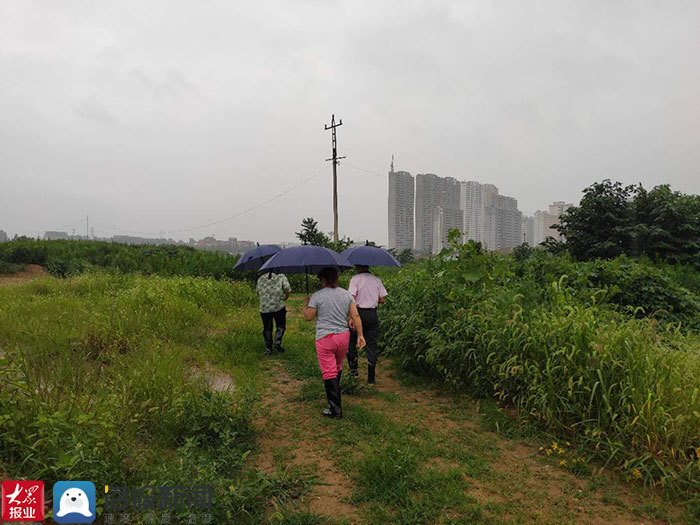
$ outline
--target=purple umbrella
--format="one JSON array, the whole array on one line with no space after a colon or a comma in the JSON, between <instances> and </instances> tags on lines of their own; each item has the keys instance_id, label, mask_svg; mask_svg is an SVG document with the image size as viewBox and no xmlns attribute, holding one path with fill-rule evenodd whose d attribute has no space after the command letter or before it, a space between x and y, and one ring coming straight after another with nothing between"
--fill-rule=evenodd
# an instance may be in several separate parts
<instances>
[{"instance_id":1,"label":"purple umbrella","mask_svg":"<svg viewBox=\"0 0 700 525\"><path fill-rule=\"evenodd\" d=\"M244 271L253 270L257 270L269 259L274 255L282 250L278 245L263 245L249 250L243 254L234 266L234 270Z\"/></svg>"},{"instance_id":2,"label":"purple umbrella","mask_svg":"<svg viewBox=\"0 0 700 525\"><path fill-rule=\"evenodd\" d=\"M372 246L360 246L347 249L341 253L354 265L359 266L396 266L400 267L401 263L389 252L380 248Z\"/></svg>"},{"instance_id":3,"label":"purple umbrella","mask_svg":"<svg viewBox=\"0 0 700 525\"><path fill-rule=\"evenodd\" d=\"M271 271L277 273L291 274L302 273L306 273L306 291L308 296L308 273L317 273L322 269L326 267L333 267L340 270L352 268L352 264L342 255L328 248L317 246L307 245L303 245L282 250L269 259L260 269L261 272L267 272Z\"/></svg>"}]
</instances>

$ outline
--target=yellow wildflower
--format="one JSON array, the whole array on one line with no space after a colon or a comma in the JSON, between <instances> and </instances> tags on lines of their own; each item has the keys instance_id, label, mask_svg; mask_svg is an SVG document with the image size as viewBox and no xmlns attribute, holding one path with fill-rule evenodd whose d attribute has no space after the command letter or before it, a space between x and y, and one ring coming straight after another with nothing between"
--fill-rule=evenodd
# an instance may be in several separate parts
<instances>
[{"instance_id":1,"label":"yellow wildflower","mask_svg":"<svg viewBox=\"0 0 700 525\"><path fill-rule=\"evenodd\" d=\"M633 477L637 479L641 479L643 477L641 473L638 469L634 469L632 472Z\"/></svg>"},{"instance_id":2,"label":"yellow wildflower","mask_svg":"<svg viewBox=\"0 0 700 525\"><path fill-rule=\"evenodd\" d=\"M549 448L548 450L547 448L546 453L548 456L551 455L552 452Z\"/></svg>"},{"instance_id":3,"label":"yellow wildflower","mask_svg":"<svg viewBox=\"0 0 700 525\"><path fill-rule=\"evenodd\" d=\"M553 442L552 445L552 449L555 450L558 448L558 444L555 442Z\"/></svg>"},{"instance_id":4,"label":"yellow wildflower","mask_svg":"<svg viewBox=\"0 0 700 525\"><path fill-rule=\"evenodd\" d=\"M560 466L565 466L567 463L565 459L562 459L559 463Z\"/></svg>"},{"instance_id":5,"label":"yellow wildflower","mask_svg":"<svg viewBox=\"0 0 700 525\"><path fill-rule=\"evenodd\" d=\"M539 448L538 446L538 451L543 451L544 449L541 445Z\"/></svg>"}]
</instances>

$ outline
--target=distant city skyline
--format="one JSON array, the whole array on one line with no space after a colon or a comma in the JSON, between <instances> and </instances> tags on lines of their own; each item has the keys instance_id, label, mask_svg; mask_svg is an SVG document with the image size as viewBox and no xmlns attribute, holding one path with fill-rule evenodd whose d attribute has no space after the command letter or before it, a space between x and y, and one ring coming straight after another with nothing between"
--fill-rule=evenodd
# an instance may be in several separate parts
<instances>
[{"instance_id":1,"label":"distant city skyline","mask_svg":"<svg viewBox=\"0 0 700 525\"><path fill-rule=\"evenodd\" d=\"M441 177L433 173L418 174L414 177L407 171L393 172L393 162L389 171L388 203L388 247L400 252L410 247L410 232L414 231L412 250L422 254L438 253L448 245L448 232L457 228L462 234L462 241L473 240L481 243L489 250L509 251L526 240L522 233L528 230L523 214L518 208L517 199L500 193L496 185L474 181L464 181L449 177ZM412 205L414 213L409 213ZM557 221L548 223L549 227Z\"/></svg>"}]
</instances>

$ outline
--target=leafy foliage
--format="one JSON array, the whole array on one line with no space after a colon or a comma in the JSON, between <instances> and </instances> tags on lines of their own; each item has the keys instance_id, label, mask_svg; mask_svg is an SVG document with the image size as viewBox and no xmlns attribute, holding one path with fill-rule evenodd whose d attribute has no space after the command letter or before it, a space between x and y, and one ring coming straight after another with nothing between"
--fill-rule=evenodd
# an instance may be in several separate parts
<instances>
[{"instance_id":1,"label":"leafy foliage","mask_svg":"<svg viewBox=\"0 0 700 525\"><path fill-rule=\"evenodd\" d=\"M452 247L457 256L423 261L384 280L391 291L382 317L384 346L409 370L437 378L456 388L518 408L521 417L585 446L590 454L626 471L638 470L646 482L674 484L690 489L700 487L700 466L694 452L700 444L700 358L697 332L700 309L697 293L683 287L674 274L645 261L626 258L578 263L564 255L554 256L538 249L515 257L485 255L469 244Z\"/></svg>"},{"instance_id":2,"label":"leafy foliage","mask_svg":"<svg viewBox=\"0 0 700 525\"><path fill-rule=\"evenodd\" d=\"M569 208L560 218L560 224L556 227L566 238L566 245L573 256L580 260L595 258L612 258L622 254L663 259L667 261L690 264L700 268L700 196L673 192L668 185L658 186L649 191L640 186L624 186L620 183L605 180L586 188L579 207Z\"/></svg>"},{"instance_id":3,"label":"leafy foliage","mask_svg":"<svg viewBox=\"0 0 700 525\"><path fill-rule=\"evenodd\" d=\"M318 229L318 222L311 217L309 217L302 220L301 231L294 233L297 237L304 245L323 246L327 246L330 242L329 237Z\"/></svg>"},{"instance_id":4,"label":"leafy foliage","mask_svg":"<svg viewBox=\"0 0 700 525\"><path fill-rule=\"evenodd\" d=\"M323 246L334 250L340 252L346 249L352 244L352 240L347 237L340 237L337 242L332 241L330 235L324 233L319 230L317 221L310 217L302 220L302 227L301 231L295 233L298 239L305 245Z\"/></svg>"},{"instance_id":5,"label":"leafy foliage","mask_svg":"<svg viewBox=\"0 0 700 525\"><path fill-rule=\"evenodd\" d=\"M79 274L92 267L107 268L125 273L134 272L166 276L197 276L221 278L225 277L234 278L238 275L232 270L237 258L221 252L210 252L183 246L166 245L160 246L128 245L98 241L74 241L62 240L44 241L26 239L0 243L0 259L14 264L38 264L46 267L49 272L56 276L63 277Z\"/></svg>"}]
</instances>

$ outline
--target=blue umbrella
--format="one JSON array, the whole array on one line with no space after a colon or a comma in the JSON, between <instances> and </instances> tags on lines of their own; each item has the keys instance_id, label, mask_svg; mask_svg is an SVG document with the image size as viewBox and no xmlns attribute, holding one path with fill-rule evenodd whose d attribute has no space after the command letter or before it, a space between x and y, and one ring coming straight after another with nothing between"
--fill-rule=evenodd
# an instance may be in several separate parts
<instances>
[{"instance_id":1,"label":"blue umbrella","mask_svg":"<svg viewBox=\"0 0 700 525\"><path fill-rule=\"evenodd\" d=\"M359 266L396 266L400 267L401 263L389 252L380 248L372 246L360 246L347 249L341 253L354 265Z\"/></svg>"},{"instance_id":2,"label":"blue umbrella","mask_svg":"<svg viewBox=\"0 0 700 525\"><path fill-rule=\"evenodd\" d=\"M333 267L340 270L352 268L352 264L342 255L328 248L318 246L304 245L285 249L277 253L264 264L259 270L263 272L272 271L272 272L289 274L302 273L306 273L306 286L308 295L308 272L317 273L322 269L328 267Z\"/></svg>"},{"instance_id":3,"label":"blue umbrella","mask_svg":"<svg viewBox=\"0 0 700 525\"><path fill-rule=\"evenodd\" d=\"M278 245L263 245L249 250L242 255L234 267L234 270L246 271L249 270L257 270L269 259L274 255L282 250Z\"/></svg>"}]
</instances>

